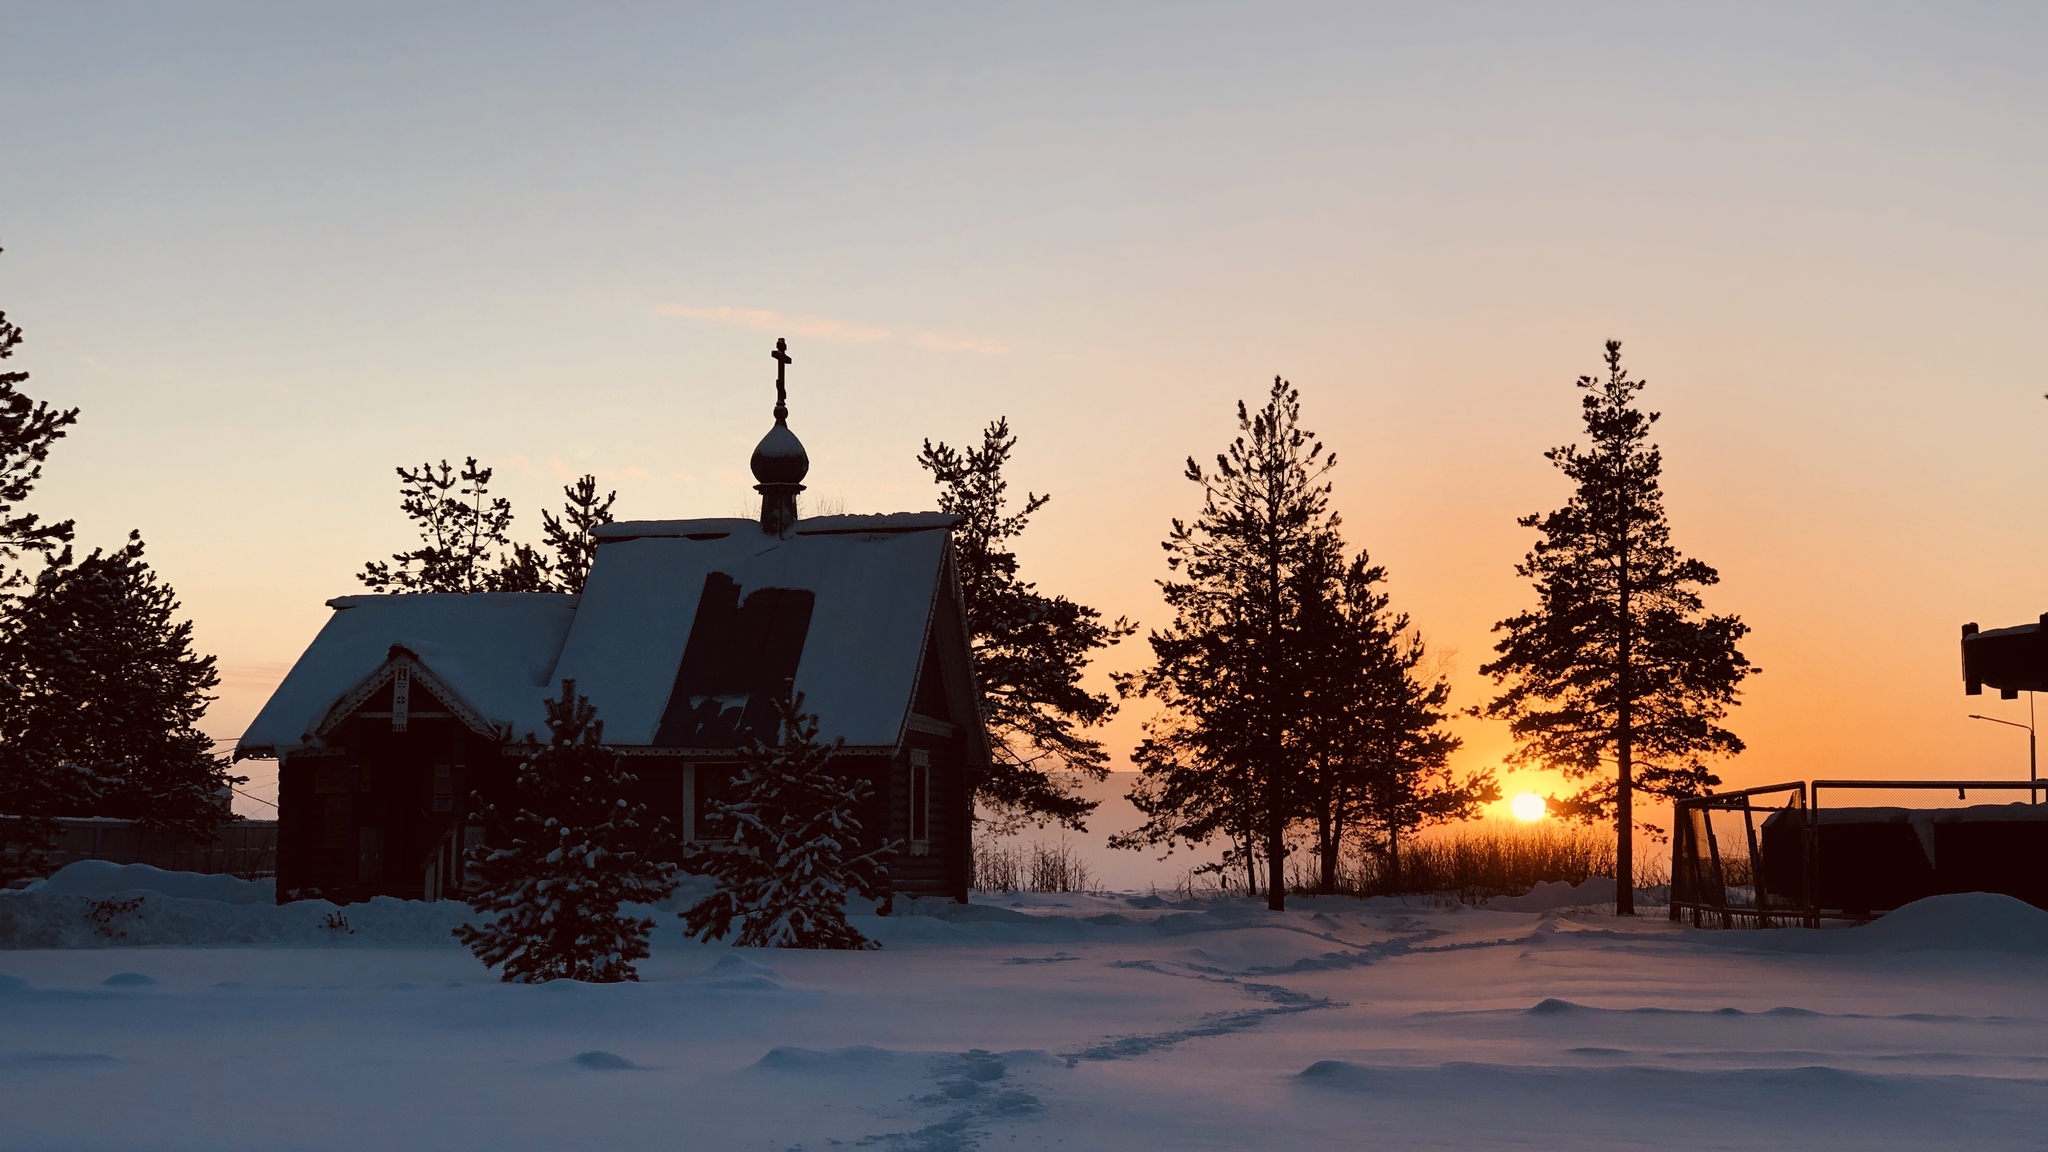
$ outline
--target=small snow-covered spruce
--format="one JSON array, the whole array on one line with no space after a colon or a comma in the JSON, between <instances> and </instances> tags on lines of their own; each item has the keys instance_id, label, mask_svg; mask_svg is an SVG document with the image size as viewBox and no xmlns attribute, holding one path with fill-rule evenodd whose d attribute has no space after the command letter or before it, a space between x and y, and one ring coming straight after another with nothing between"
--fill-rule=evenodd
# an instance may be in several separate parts
<instances>
[{"instance_id":1,"label":"small snow-covered spruce","mask_svg":"<svg viewBox=\"0 0 2048 1152\"><path fill-rule=\"evenodd\" d=\"M736 944L742 946L863 950L877 946L847 921L845 904L850 893L879 899L886 886L886 865L895 848L888 843L854 856L862 828L855 813L872 792L869 781L828 771L844 740L820 742L816 717L802 713L802 695L778 701L779 736L772 746L756 738L746 755L747 765L733 783L734 801L714 803L709 820L728 839L708 841L691 864L717 880L715 892L681 914L687 932L707 941L725 937L737 927Z\"/></svg>"},{"instance_id":2,"label":"small snow-covered spruce","mask_svg":"<svg viewBox=\"0 0 2048 1152\"><path fill-rule=\"evenodd\" d=\"M497 845L473 848L470 860L478 885L469 902L480 913L497 913L493 920L453 931L487 966L499 968L505 981L533 983L565 978L595 983L637 980L633 962L646 957L653 920L620 914L622 902L654 903L669 896L677 883L673 865L656 861L648 854L659 831L644 822L645 808L626 799L636 780L602 742L602 725L587 698L576 694L574 680L563 680L559 699L545 701L550 738L525 759L516 778L518 813L505 822L493 807L484 813Z\"/></svg>"}]
</instances>

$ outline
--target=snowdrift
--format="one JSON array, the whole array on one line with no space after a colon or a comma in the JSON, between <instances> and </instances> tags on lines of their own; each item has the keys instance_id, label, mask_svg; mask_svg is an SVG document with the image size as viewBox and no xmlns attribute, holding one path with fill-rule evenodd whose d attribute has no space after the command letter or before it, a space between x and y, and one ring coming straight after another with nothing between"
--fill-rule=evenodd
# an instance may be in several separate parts
<instances>
[{"instance_id":1,"label":"snowdrift","mask_svg":"<svg viewBox=\"0 0 2048 1152\"><path fill-rule=\"evenodd\" d=\"M1595 876L1574 885L1559 881L1541 881L1523 896L1493 898L1484 905L1489 909L1520 912L1546 912L1572 907L1615 903L1617 887L1614 878Z\"/></svg>"},{"instance_id":2,"label":"snowdrift","mask_svg":"<svg viewBox=\"0 0 2048 1152\"><path fill-rule=\"evenodd\" d=\"M1816 931L1790 927L1764 931L1703 932L1700 940L1746 950L1837 955L1935 951L1990 952L2048 955L2048 912L2006 895L1981 892L1932 896L1910 903L1867 923L1851 926L1829 926Z\"/></svg>"},{"instance_id":3,"label":"snowdrift","mask_svg":"<svg viewBox=\"0 0 2048 1152\"><path fill-rule=\"evenodd\" d=\"M337 947L460 948L450 932L474 916L468 905L451 901L428 903L384 898L340 906L319 899L275 905L271 883L92 861L76 863L24 890L0 893L0 949L271 945ZM1462 912L1463 906L1379 898L1371 901L1302 899L1291 912L1275 918L1257 901L1238 899L1170 901L1154 895L1006 893L965 905L943 900L898 899L890 916L875 916L872 902L853 900L848 909L863 932L888 947L1001 942L1023 946L1168 939L1221 931L1246 932L1263 940L1246 954L1281 960L1284 967L1309 966L1346 950L1326 936L1332 913L1391 910L1422 906ZM701 898L707 885L694 877L660 906L633 907L632 911L656 919L655 948L685 946L675 912ZM733 966L706 976L734 986L766 986L773 974ZM1586 902L1587 892L1562 885L1534 899L1546 909ZM1195 962L1215 962L1222 957L1204 955Z\"/></svg>"},{"instance_id":4,"label":"snowdrift","mask_svg":"<svg viewBox=\"0 0 2048 1152\"><path fill-rule=\"evenodd\" d=\"M468 905L450 901L431 903L384 898L343 906L315 900L275 905L271 882L161 870L150 866L83 860L24 890L0 893L0 949L85 948L150 945L459 948L450 931L474 916ZM1296 912L1273 918L1255 901L1224 899L1173 901L1146 895L1012 893L966 905L934 900L897 900L893 915L877 918L865 901L851 909L861 930L886 945L1000 942L1027 945L1165 939L1231 930L1290 934L1292 945L1265 942L1253 951L1284 957L1283 968L1309 968L1331 947L1315 926L1333 913L1378 912L1424 906L1459 912L1464 906L1392 898L1291 900ZM1996 951L2048 955L2048 912L2003 895L1976 893L1932 897L1907 905L1867 925L1843 929L1697 933L1700 941L1724 947L1806 953L1896 952L1937 950ZM1523 896L1493 898L1484 911L1543 915L1613 902L1613 880L1597 876L1577 885L1545 882ZM673 913L701 895L702 884L692 884L661 906L636 910L656 919L656 947L677 945L684 939ZM735 986L767 986L769 973L733 967L709 977ZM1206 953L1185 958L1193 963L1213 962Z\"/></svg>"},{"instance_id":5,"label":"snowdrift","mask_svg":"<svg viewBox=\"0 0 2048 1152\"><path fill-rule=\"evenodd\" d=\"M0 894L0 948L82 948L149 945L250 945L456 947L450 931L472 916L467 904L425 903L386 898L340 907L321 900L276 905L270 881L248 881L228 876L164 871L147 865L81 861L70 864L46 880L22 891Z\"/></svg>"},{"instance_id":6,"label":"snowdrift","mask_svg":"<svg viewBox=\"0 0 2048 1152\"><path fill-rule=\"evenodd\" d=\"M150 893L182 899L213 901L234 905L276 904L273 880L252 881L226 875L168 871L144 864L118 864L106 861L90 860L71 863L46 880L35 883L27 890L45 895L101 898L137 893Z\"/></svg>"},{"instance_id":7,"label":"snowdrift","mask_svg":"<svg viewBox=\"0 0 2048 1152\"><path fill-rule=\"evenodd\" d=\"M1815 940L1828 946L1827 950L1887 952L1938 950L1965 951L1997 951L2048 954L2048 912L2005 894L1967 893L1929 897L1906 905L1867 924L1844 931L1814 934Z\"/></svg>"}]
</instances>

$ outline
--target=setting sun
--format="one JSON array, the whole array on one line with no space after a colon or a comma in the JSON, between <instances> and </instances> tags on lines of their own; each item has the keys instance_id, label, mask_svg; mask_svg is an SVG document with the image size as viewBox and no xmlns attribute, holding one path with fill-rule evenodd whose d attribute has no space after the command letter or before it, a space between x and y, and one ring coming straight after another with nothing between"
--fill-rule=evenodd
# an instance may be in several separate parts
<instances>
[{"instance_id":1,"label":"setting sun","mask_svg":"<svg viewBox=\"0 0 2048 1152\"><path fill-rule=\"evenodd\" d=\"M1514 797L1511 803L1512 814L1518 821L1532 822L1542 819L1546 813L1546 803L1543 797L1532 793L1524 793Z\"/></svg>"}]
</instances>

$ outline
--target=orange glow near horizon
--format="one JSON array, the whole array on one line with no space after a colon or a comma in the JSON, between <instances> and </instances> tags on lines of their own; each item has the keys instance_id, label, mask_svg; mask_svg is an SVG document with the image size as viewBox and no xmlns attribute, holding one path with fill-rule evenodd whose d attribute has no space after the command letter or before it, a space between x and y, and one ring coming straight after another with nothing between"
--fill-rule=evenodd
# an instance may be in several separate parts
<instances>
[{"instance_id":1,"label":"orange glow near horizon","mask_svg":"<svg viewBox=\"0 0 2048 1152\"><path fill-rule=\"evenodd\" d=\"M1009 492L1053 494L1018 543L1023 578L1103 612L1163 628L1161 539L1201 505L1183 463L1222 451L1275 373L1301 388L1304 421L1338 456L1333 504L1448 673L1455 710L1488 700L1494 623L1532 605L1514 566L1533 542L1515 518L1556 508L1569 492L1544 450L1583 439L1575 381L1618 338L1654 412L1674 544L1720 571L1707 610L1742 617L1755 676L1726 720L1748 750L1711 766L1729 787L1820 777L2026 776L2026 738L1967 713L2025 719L2025 704L1962 694L1958 627L2028 623L2048 607L2043 378L2048 152L2018 147L2048 116L2036 59L2048 13L1907 8L1861 22L1825 10L1775 12L1770 33L1669 8L1606 13L1503 6L1486 19L1418 5L1265 15L1136 6L1065 13L964 6L847 49L825 34L782 43L775 12L738 9L711 28L685 8L636 7L586 39L511 20L480 43L462 21L407 10L349 51L358 71L271 66L328 35L318 13L166 20L149 36L108 38L84 8L45 5L27 23L49 37L0 76L11 109L0 305L26 336L7 363L31 396L83 410L23 510L77 522L80 554L137 530L224 677L206 732L236 738L369 561L411 547L392 468L474 453L517 509L514 536L532 543L568 475L602 476L622 518L725 516L754 505L747 455L771 421L773 338L791 339L790 424L810 451L809 506L877 513L932 508L935 490L914 460L926 437L961 446L1002 415L1018 437ZM1506 791L1566 795L1584 782L1507 766L1506 726L1459 713L1454 770L1500 769ZM1123 770L1149 710L1141 700L1093 731ZM701 49L692 66L619 71L615 44ZM1146 661L1143 632L1097 660L1092 688ZM245 763L251 793L272 798L267 763ZM1623 157L1629 179L1587 182ZM367 100L357 74L392 79Z\"/></svg>"}]
</instances>

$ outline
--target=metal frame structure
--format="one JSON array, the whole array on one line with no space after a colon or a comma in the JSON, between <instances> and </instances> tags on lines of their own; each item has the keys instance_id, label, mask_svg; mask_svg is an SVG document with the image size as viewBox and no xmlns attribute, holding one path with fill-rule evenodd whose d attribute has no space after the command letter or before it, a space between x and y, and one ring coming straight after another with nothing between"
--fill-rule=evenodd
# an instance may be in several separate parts
<instances>
[{"instance_id":1,"label":"metal frame structure","mask_svg":"<svg viewBox=\"0 0 2048 1152\"><path fill-rule=\"evenodd\" d=\"M1867 920L1869 915L1819 906L1819 818L1822 790L1955 790L1962 799L1969 789L2029 792L2031 803L2040 803L2048 780L1822 780L1789 782L1675 800L1670 919L1677 922L1689 914L1695 926L1768 928L1793 923L1816 929L1823 920ZM1802 902L1767 892L1758 863L1762 859L1754 814L1788 809L1803 811L1801 851L1805 898ZM1750 904L1729 902L1720 850L1710 818L1713 812L1741 812L1756 895ZM1789 796L1785 804L1757 804L1755 798L1781 794ZM1873 915L1890 909L1870 909Z\"/></svg>"},{"instance_id":2,"label":"metal frame structure","mask_svg":"<svg viewBox=\"0 0 2048 1152\"><path fill-rule=\"evenodd\" d=\"M1670 918L1676 922L1689 912L1695 926L1704 927L1714 919L1722 929L1735 927L1738 920L1753 921L1755 927L1773 927L1772 902L1753 866L1761 857L1754 814L1760 808L1766 812L1789 808L1810 812L1808 784L1801 782L1789 782L1677 800L1674 805L1674 820ZM1755 898L1750 906L1729 904L1721 856L1710 817L1714 811L1741 812L1753 874ZM1786 793L1790 801L1782 805L1757 805L1754 798ZM1802 838L1807 849L1803 854L1811 861L1811 831ZM1795 914L1798 910L1786 904L1784 914ZM1813 822L1810 814L1803 825L1810 830Z\"/></svg>"}]
</instances>

